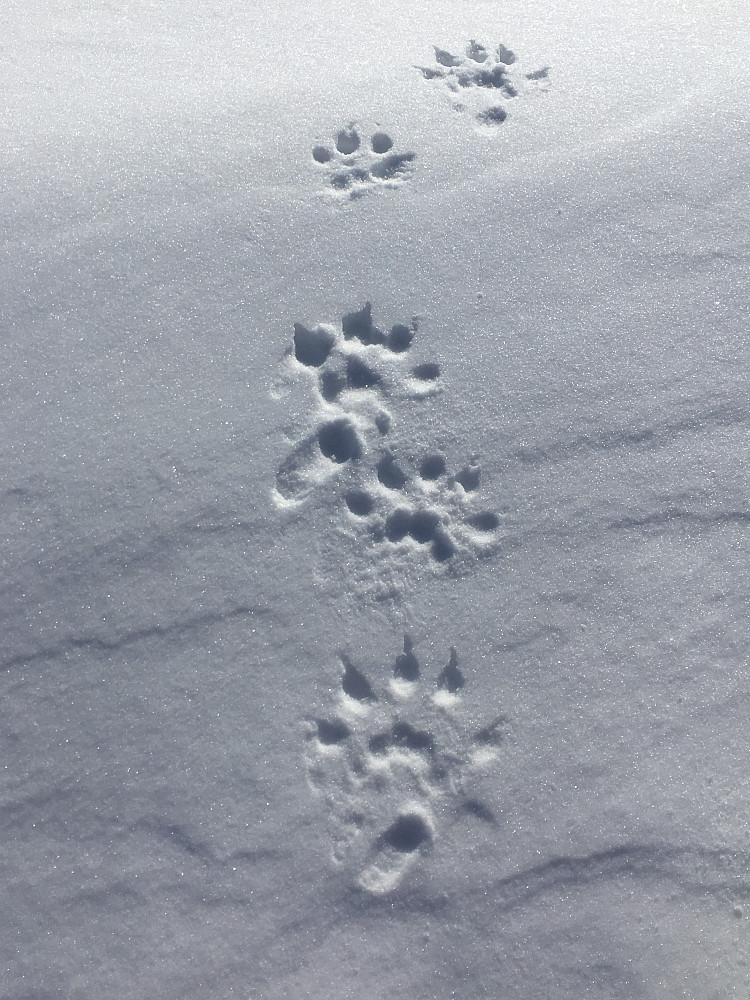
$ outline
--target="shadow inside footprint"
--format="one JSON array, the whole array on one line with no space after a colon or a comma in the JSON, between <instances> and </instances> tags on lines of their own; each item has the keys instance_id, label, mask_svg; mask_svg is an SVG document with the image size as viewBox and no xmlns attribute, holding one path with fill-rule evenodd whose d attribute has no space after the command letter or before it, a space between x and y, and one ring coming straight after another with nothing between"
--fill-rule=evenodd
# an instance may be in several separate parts
<instances>
[{"instance_id":1,"label":"shadow inside footprint","mask_svg":"<svg viewBox=\"0 0 750 1000\"><path fill-rule=\"evenodd\" d=\"M448 68L460 65L461 60L450 53L437 47L434 47L435 59L441 65Z\"/></svg>"},{"instance_id":2,"label":"shadow inside footprint","mask_svg":"<svg viewBox=\"0 0 750 1000\"><path fill-rule=\"evenodd\" d=\"M436 480L446 472L446 462L442 455L436 454L424 456L420 466L419 474L423 481L432 481Z\"/></svg>"},{"instance_id":3,"label":"shadow inside footprint","mask_svg":"<svg viewBox=\"0 0 750 1000\"><path fill-rule=\"evenodd\" d=\"M477 742L487 745L499 746L503 741L505 735L504 730L509 721L505 715L498 716L487 725L477 732L475 738Z\"/></svg>"},{"instance_id":4,"label":"shadow inside footprint","mask_svg":"<svg viewBox=\"0 0 750 1000\"><path fill-rule=\"evenodd\" d=\"M437 685L439 690L447 690L449 694L454 694L464 687L465 681L462 673L458 667L458 657L455 648L452 647L449 662L437 678Z\"/></svg>"},{"instance_id":5,"label":"shadow inside footprint","mask_svg":"<svg viewBox=\"0 0 750 1000\"><path fill-rule=\"evenodd\" d=\"M337 419L321 426L318 432L318 440L321 452L325 457L338 464L342 464L348 461L360 459L362 452L362 446L358 436L352 424L347 419Z\"/></svg>"},{"instance_id":6,"label":"shadow inside footprint","mask_svg":"<svg viewBox=\"0 0 750 1000\"><path fill-rule=\"evenodd\" d=\"M320 328L311 330L298 323L294 323L294 350L296 359L302 364L312 367L319 367L324 364L335 344L335 336L330 331Z\"/></svg>"},{"instance_id":7,"label":"shadow inside footprint","mask_svg":"<svg viewBox=\"0 0 750 1000\"><path fill-rule=\"evenodd\" d=\"M429 67L417 67L423 75L426 80L442 79L446 74L441 70Z\"/></svg>"},{"instance_id":8,"label":"shadow inside footprint","mask_svg":"<svg viewBox=\"0 0 750 1000\"><path fill-rule=\"evenodd\" d=\"M471 464L466 466L455 476L455 480L461 485L466 492L472 492L477 489L480 483L481 470L478 465Z\"/></svg>"},{"instance_id":9,"label":"shadow inside footprint","mask_svg":"<svg viewBox=\"0 0 750 1000\"><path fill-rule=\"evenodd\" d=\"M371 388L380 383L381 379L379 375L360 359L355 356L350 356L347 361L347 381L350 388L355 389Z\"/></svg>"},{"instance_id":10,"label":"shadow inside footprint","mask_svg":"<svg viewBox=\"0 0 750 1000\"><path fill-rule=\"evenodd\" d=\"M339 130L336 139L336 149L343 155L352 155L360 146L361 142L358 132L353 128Z\"/></svg>"},{"instance_id":11,"label":"shadow inside footprint","mask_svg":"<svg viewBox=\"0 0 750 1000\"><path fill-rule=\"evenodd\" d=\"M337 745L345 740L350 734L350 730L344 723L339 720L328 721L322 719L317 721L318 730L317 735L321 744L329 746Z\"/></svg>"},{"instance_id":12,"label":"shadow inside footprint","mask_svg":"<svg viewBox=\"0 0 750 1000\"><path fill-rule=\"evenodd\" d=\"M362 702L367 701L378 701L370 684L370 683L363 673L356 668L347 658L340 656L345 669L345 673L342 679L342 690L346 695L354 700Z\"/></svg>"},{"instance_id":13,"label":"shadow inside footprint","mask_svg":"<svg viewBox=\"0 0 750 1000\"><path fill-rule=\"evenodd\" d=\"M392 327L387 339L387 347L394 353L403 353L408 350L411 345L414 336L414 332L411 328L401 324L397 324Z\"/></svg>"},{"instance_id":14,"label":"shadow inside footprint","mask_svg":"<svg viewBox=\"0 0 750 1000\"><path fill-rule=\"evenodd\" d=\"M376 468L377 478L386 488L393 490L402 490L408 481L408 476L399 466L391 454L386 454L379 461Z\"/></svg>"},{"instance_id":15,"label":"shadow inside footprint","mask_svg":"<svg viewBox=\"0 0 750 1000\"><path fill-rule=\"evenodd\" d=\"M420 673L420 669L419 664L413 650L413 642L409 636L405 634L404 641L404 651L397 656L394 664L393 673L395 678L413 683L419 679Z\"/></svg>"},{"instance_id":16,"label":"shadow inside footprint","mask_svg":"<svg viewBox=\"0 0 750 1000\"><path fill-rule=\"evenodd\" d=\"M483 124L490 125L498 125L503 123L507 118L507 111L501 106L495 106L487 109L476 116L478 121Z\"/></svg>"},{"instance_id":17,"label":"shadow inside footprint","mask_svg":"<svg viewBox=\"0 0 750 1000\"><path fill-rule=\"evenodd\" d=\"M320 374L320 393L327 402L334 402L340 394L347 386L347 380L340 372L334 371L326 371Z\"/></svg>"},{"instance_id":18,"label":"shadow inside footprint","mask_svg":"<svg viewBox=\"0 0 750 1000\"><path fill-rule=\"evenodd\" d=\"M449 535L443 529L439 527L436 531L432 542L431 551L433 558L438 562L447 562L455 555L456 551L455 545Z\"/></svg>"},{"instance_id":19,"label":"shadow inside footprint","mask_svg":"<svg viewBox=\"0 0 750 1000\"><path fill-rule=\"evenodd\" d=\"M474 84L479 87L490 89L499 89L503 91L507 97L517 97L517 92L508 79L505 69L501 66L497 66L490 70L482 70L474 74L467 78L468 82L464 82L465 78L461 75L458 82L463 86L470 86Z\"/></svg>"},{"instance_id":20,"label":"shadow inside footprint","mask_svg":"<svg viewBox=\"0 0 750 1000\"><path fill-rule=\"evenodd\" d=\"M474 40L472 39L466 49L466 56L473 61L479 63L483 63L488 59L489 54L486 48L482 45Z\"/></svg>"},{"instance_id":21,"label":"shadow inside footprint","mask_svg":"<svg viewBox=\"0 0 750 1000\"><path fill-rule=\"evenodd\" d=\"M440 520L438 514L429 510L420 510L413 513L409 528L409 532L412 538L420 544L425 544L433 539Z\"/></svg>"},{"instance_id":22,"label":"shadow inside footprint","mask_svg":"<svg viewBox=\"0 0 750 1000\"><path fill-rule=\"evenodd\" d=\"M374 505L373 498L366 491L355 489L347 491L344 498L349 511L353 514L360 517L366 517L372 512Z\"/></svg>"},{"instance_id":23,"label":"shadow inside footprint","mask_svg":"<svg viewBox=\"0 0 750 1000\"><path fill-rule=\"evenodd\" d=\"M419 365L412 369L412 375L416 378L423 381L433 381L440 377L440 368L438 364L434 362L428 362Z\"/></svg>"},{"instance_id":24,"label":"shadow inside footprint","mask_svg":"<svg viewBox=\"0 0 750 1000\"><path fill-rule=\"evenodd\" d=\"M389 151L393 146L393 141L390 136L383 132L377 132L371 136L371 146L373 151L378 154L383 154Z\"/></svg>"},{"instance_id":25,"label":"shadow inside footprint","mask_svg":"<svg viewBox=\"0 0 750 1000\"><path fill-rule=\"evenodd\" d=\"M380 733L372 736L368 743L369 751L376 754L383 754L393 747L401 748L420 753L425 752L431 754L433 750L433 738L429 733L416 729L408 723L398 720L392 727L390 732Z\"/></svg>"},{"instance_id":26,"label":"shadow inside footprint","mask_svg":"<svg viewBox=\"0 0 750 1000\"><path fill-rule=\"evenodd\" d=\"M490 532L496 530L500 523L498 515L492 512L481 512L470 516L467 520L468 524L478 530L484 532Z\"/></svg>"},{"instance_id":27,"label":"shadow inside footprint","mask_svg":"<svg viewBox=\"0 0 750 1000\"><path fill-rule=\"evenodd\" d=\"M433 748L433 738L429 733L415 728L408 723L401 721L397 721L392 728L392 739L393 745L401 747L418 752L426 751L431 752Z\"/></svg>"},{"instance_id":28,"label":"shadow inside footprint","mask_svg":"<svg viewBox=\"0 0 750 1000\"><path fill-rule=\"evenodd\" d=\"M423 818L416 813L407 813L399 816L394 822L379 838L380 846L388 846L401 853L413 853L423 844L431 839L431 833L427 824Z\"/></svg>"},{"instance_id":29,"label":"shadow inside footprint","mask_svg":"<svg viewBox=\"0 0 750 1000\"><path fill-rule=\"evenodd\" d=\"M342 317L342 329L345 340L358 339L363 345L385 344L386 338L382 331L376 328L372 321L372 310L371 303L367 302L361 310L347 314Z\"/></svg>"},{"instance_id":30,"label":"shadow inside footprint","mask_svg":"<svg viewBox=\"0 0 750 1000\"><path fill-rule=\"evenodd\" d=\"M490 825L496 825L496 819L491 809L477 799L466 799L463 804L463 811Z\"/></svg>"},{"instance_id":31,"label":"shadow inside footprint","mask_svg":"<svg viewBox=\"0 0 750 1000\"><path fill-rule=\"evenodd\" d=\"M407 165L413 161L416 157L415 153L410 152L401 154L394 153L386 156L381 160L372 165L371 170L372 176L382 181L390 180L404 173L408 169Z\"/></svg>"},{"instance_id":32,"label":"shadow inside footprint","mask_svg":"<svg viewBox=\"0 0 750 1000\"><path fill-rule=\"evenodd\" d=\"M411 521L411 511L404 508L397 508L388 517L385 524L385 534L389 541L393 543L403 540L409 532Z\"/></svg>"}]
</instances>

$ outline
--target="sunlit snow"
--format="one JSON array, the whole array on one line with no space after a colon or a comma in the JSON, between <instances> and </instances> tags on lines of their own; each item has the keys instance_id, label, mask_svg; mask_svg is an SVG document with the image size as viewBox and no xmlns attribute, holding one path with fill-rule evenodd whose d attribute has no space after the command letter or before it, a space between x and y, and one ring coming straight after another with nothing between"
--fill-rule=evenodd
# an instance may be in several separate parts
<instances>
[{"instance_id":1,"label":"sunlit snow","mask_svg":"<svg viewBox=\"0 0 750 1000\"><path fill-rule=\"evenodd\" d=\"M750 9L738 0L622 3L456 0L438 4L147 0L6 0L0 15L2 101L2 718L0 995L9 1000L204 1000L426 1000L747 999L750 898L750 614L749 69Z\"/></svg>"}]
</instances>

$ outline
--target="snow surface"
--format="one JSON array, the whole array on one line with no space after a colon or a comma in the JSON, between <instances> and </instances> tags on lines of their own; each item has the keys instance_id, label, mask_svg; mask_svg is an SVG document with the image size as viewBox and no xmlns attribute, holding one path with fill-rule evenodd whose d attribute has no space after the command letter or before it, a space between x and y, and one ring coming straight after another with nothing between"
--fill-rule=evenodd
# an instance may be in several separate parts
<instances>
[{"instance_id":1,"label":"snow surface","mask_svg":"<svg viewBox=\"0 0 750 1000\"><path fill-rule=\"evenodd\" d=\"M747 297L750 248L747 4L739 0L392 3L84 0L4 1L0 15L3 150L2 227L2 847L2 998L34 998L433 998L748 998L750 897L748 681L750 344Z\"/></svg>"}]
</instances>

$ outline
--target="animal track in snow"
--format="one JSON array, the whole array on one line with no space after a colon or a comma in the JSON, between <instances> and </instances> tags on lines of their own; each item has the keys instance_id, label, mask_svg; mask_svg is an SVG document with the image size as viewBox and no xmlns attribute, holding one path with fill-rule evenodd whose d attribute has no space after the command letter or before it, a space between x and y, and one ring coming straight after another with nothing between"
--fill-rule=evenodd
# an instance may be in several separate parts
<instances>
[{"instance_id":1,"label":"animal track in snow","mask_svg":"<svg viewBox=\"0 0 750 1000\"><path fill-rule=\"evenodd\" d=\"M338 131L332 146L316 145L312 151L312 158L325 174L327 184L333 192L350 199L355 199L377 187L396 187L408 179L412 171L416 154L412 152L399 152L394 149L394 141L386 132L377 131L364 143L355 125L351 125Z\"/></svg>"},{"instance_id":2,"label":"animal track in snow","mask_svg":"<svg viewBox=\"0 0 750 1000\"><path fill-rule=\"evenodd\" d=\"M389 554L415 558L423 550L436 564L449 563L459 553L488 554L497 544L501 520L496 513L478 508L472 495L479 486L481 469L478 463L469 463L451 475L444 457L439 452L428 452L417 459L400 460L390 449L383 447L373 469L367 466L360 469L356 484L342 493L351 525L367 532L375 544Z\"/></svg>"},{"instance_id":3,"label":"animal track in snow","mask_svg":"<svg viewBox=\"0 0 750 1000\"><path fill-rule=\"evenodd\" d=\"M465 791L467 779L486 770L497 759L509 722L503 715L478 728L467 725L461 717L465 680L455 648L432 680L426 680L409 635L404 636L403 652L395 657L386 689L377 692L365 674L342 652L339 657L340 685L332 710L307 720L306 762L310 787L325 803L331 825L334 863L352 867L358 886L370 894L382 895L395 890L408 870L421 857L427 855L438 838L440 820L450 813L494 824L491 808Z\"/></svg>"},{"instance_id":4,"label":"animal track in snow","mask_svg":"<svg viewBox=\"0 0 750 1000\"><path fill-rule=\"evenodd\" d=\"M517 56L501 43L492 51L472 39L467 46L463 56L456 56L445 50L434 46L435 66L417 67L427 81L436 81L453 93L463 95L464 100L453 104L455 110L466 111L469 102L475 120L482 126L493 128L502 124L507 118L507 109L504 103L497 103L497 98L512 99L532 88L545 90L549 72L549 66L525 74L517 69ZM486 103L489 95L495 103Z\"/></svg>"},{"instance_id":5,"label":"animal track in snow","mask_svg":"<svg viewBox=\"0 0 750 1000\"><path fill-rule=\"evenodd\" d=\"M375 326L368 302L362 309L343 316L339 328L324 323L311 328L295 323L292 348L288 351L285 376L288 382L306 385L314 402L315 410L311 424L294 445L293 450L277 471L275 497L278 506L301 503L314 490L334 477L348 473L371 449L368 442L371 438L384 438L390 430L392 418L383 401L390 398L424 399L441 391L440 368L434 361L409 366L408 359L418 323L396 324L386 333Z\"/></svg>"},{"instance_id":6,"label":"animal track in snow","mask_svg":"<svg viewBox=\"0 0 750 1000\"><path fill-rule=\"evenodd\" d=\"M497 513L481 509L476 502L481 470L476 460L451 471L442 452L388 444L394 420L390 407L391 400L426 400L441 391L441 367L431 360L412 365L409 359L418 323L395 324L387 333L374 325L369 302L363 309L344 315L339 329L324 324L311 328L296 324L286 372L295 383L306 382L316 406L313 418L277 471L274 499L278 507L298 506L323 486L336 488L331 500L337 504L342 530L358 537L389 558L389 564L428 560L434 568L454 563L456 555L488 555L497 544L501 523Z\"/></svg>"}]
</instances>

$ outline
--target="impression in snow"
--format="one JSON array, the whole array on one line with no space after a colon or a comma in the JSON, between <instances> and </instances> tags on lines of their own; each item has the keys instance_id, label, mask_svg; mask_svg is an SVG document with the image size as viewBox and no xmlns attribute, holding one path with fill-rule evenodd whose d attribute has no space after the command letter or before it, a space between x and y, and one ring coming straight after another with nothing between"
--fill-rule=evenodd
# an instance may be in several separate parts
<instances>
[{"instance_id":1,"label":"impression in snow","mask_svg":"<svg viewBox=\"0 0 750 1000\"><path fill-rule=\"evenodd\" d=\"M479 125L493 128L503 124L509 116L506 105L497 101L515 99L530 88L545 89L550 67L545 67L526 73L518 72L516 54L501 43L492 50L472 39L466 47L463 56L458 56L438 47L434 46L434 66L416 66L427 81L435 81L451 93L462 95L462 101L452 104L456 111L466 111L471 104L473 116Z\"/></svg>"},{"instance_id":2,"label":"impression in snow","mask_svg":"<svg viewBox=\"0 0 750 1000\"><path fill-rule=\"evenodd\" d=\"M406 400L422 402L434 398L442 389L442 367L435 361L409 362L418 324L395 323L387 332L374 325L370 302L364 308L342 315L340 328L322 324L310 327L295 323L292 347L286 365L291 381L311 397L314 409L312 418L277 471L274 498L278 508L300 505L323 487L329 491L329 501L339 513L339 524L347 533L358 533L365 544L377 547L391 566L401 561L427 560L434 569L454 564L456 555L484 556L495 549L502 520L495 512L481 509L476 502L481 470L476 459L452 471L440 450L423 448L388 442L396 420L395 411Z\"/></svg>"},{"instance_id":3,"label":"impression in snow","mask_svg":"<svg viewBox=\"0 0 750 1000\"><path fill-rule=\"evenodd\" d=\"M349 199L355 199L379 187L396 187L410 178L416 156L414 152L401 152L394 148L394 140L386 132L376 131L364 144L356 125L352 124L338 131L331 145L316 145L312 151L313 161L320 166L328 187L334 192Z\"/></svg>"},{"instance_id":4,"label":"impression in snow","mask_svg":"<svg viewBox=\"0 0 750 1000\"><path fill-rule=\"evenodd\" d=\"M396 889L411 866L432 849L439 835L437 816L447 810L469 822L496 823L490 807L465 791L468 778L496 764L509 721L500 714L482 727L468 724L461 711L467 682L454 648L435 678L426 682L410 636L404 636L403 651L395 657L386 689L378 691L347 655L340 653L340 684L335 704L328 713L308 719L306 759L310 788L325 804L332 834L334 863L350 870L357 885L369 894L384 895Z\"/></svg>"}]
</instances>

